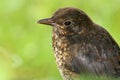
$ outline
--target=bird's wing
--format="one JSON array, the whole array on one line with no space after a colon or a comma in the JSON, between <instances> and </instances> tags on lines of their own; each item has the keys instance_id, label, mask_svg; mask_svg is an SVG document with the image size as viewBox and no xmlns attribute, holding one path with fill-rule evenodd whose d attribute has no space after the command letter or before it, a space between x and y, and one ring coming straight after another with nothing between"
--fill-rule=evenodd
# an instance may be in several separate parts
<instances>
[{"instance_id":1,"label":"bird's wing","mask_svg":"<svg viewBox=\"0 0 120 80\"><path fill-rule=\"evenodd\" d=\"M96 36L92 36L91 38L85 39L82 40L82 38L77 36L72 39L80 40L80 43L78 43L78 40L76 43L72 44L71 49L71 55L72 57L70 62L65 65L68 67L69 71L70 70L77 73L88 72L99 75L101 74L105 74L116 75L120 76L120 49L116 42L114 40L109 34L108 32L104 31L102 32L104 33L101 33Z\"/></svg>"}]
</instances>

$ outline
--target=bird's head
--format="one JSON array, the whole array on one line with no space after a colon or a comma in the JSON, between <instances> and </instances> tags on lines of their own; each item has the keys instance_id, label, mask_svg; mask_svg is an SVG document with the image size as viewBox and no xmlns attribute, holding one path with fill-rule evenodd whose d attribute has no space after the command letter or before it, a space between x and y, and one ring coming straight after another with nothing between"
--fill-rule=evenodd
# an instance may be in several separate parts
<instances>
[{"instance_id":1,"label":"bird's head","mask_svg":"<svg viewBox=\"0 0 120 80\"><path fill-rule=\"evenodd\" d=\"M79 34L83 33L87 30L89 30L92 23L92 20L82 11L78 9L74 8L73 8L67 7L69 8L63 8L56 11L51 18L42 19L38 21L38 23L43 24L54 26L52 27L57 29L55 30L57 31L61 34L66 35Z\"/></svg>"}]
</instances>

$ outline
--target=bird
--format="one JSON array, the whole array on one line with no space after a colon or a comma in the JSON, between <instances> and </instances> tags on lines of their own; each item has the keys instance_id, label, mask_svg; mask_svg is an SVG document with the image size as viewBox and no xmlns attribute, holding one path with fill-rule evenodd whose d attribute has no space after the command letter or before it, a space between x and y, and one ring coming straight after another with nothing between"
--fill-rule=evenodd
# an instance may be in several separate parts
<instances>
[{"instance_id":1,"label":"bird","mask_svg":"<svg viewBox=\"0 0 120 80\"><path fill-rule=\"evenodd\" d=\"M61 8L56 11L53 15L52 17L38 20L37 22L40 24L43 24L52 26L52 44L54 52L55 59L60 73L63 78L63 80L82 80L81 77L82 74L88 74L88 75L93 77L93 79L91 80L97 80L99 79L94 79L94 76L104 76L104 75L108 77L108 76L118 78L120 77L120 48L118 44L117 43L106 29L92 21L92 19L83 11L77 8L69 7L64 7L66 8Z\"/></svg>"}]
</instances>

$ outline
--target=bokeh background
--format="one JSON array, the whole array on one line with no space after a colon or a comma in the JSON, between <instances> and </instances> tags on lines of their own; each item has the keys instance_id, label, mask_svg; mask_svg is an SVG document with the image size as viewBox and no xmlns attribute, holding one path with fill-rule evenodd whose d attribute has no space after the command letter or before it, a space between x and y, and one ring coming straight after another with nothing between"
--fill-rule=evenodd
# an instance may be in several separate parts
<instances>
[{"instance_id":1,"label":"bokeh background","mask_svg":"<svg viewBox=\"0 0 120 80\"><path fill-rule=\"evenodd\" d=\"M109 31L114 38L117 42L119 45L120 43L120 0L1 0L0 3L0 80L60 80L62 79L57 69L52 49L51 39L52 33L52 27L50 26L41 25L36 23L39 19L50 17L57 9L64 7L75 7L83 10L91 17L93 21L102 26Z\"/></svg>"}]
</instances>

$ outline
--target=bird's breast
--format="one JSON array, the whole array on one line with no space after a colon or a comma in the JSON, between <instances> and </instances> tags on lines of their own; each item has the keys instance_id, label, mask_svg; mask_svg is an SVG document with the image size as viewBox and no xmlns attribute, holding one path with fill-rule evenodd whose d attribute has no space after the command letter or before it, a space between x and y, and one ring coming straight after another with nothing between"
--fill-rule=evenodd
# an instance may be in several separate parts
<instances>
[{"instance_id":1,"label":"bird's breast","mask_svg":"<svg viewBox=\"0 0 120 80\"><path fill-rule=\"evenodd\" d=\"M75 76L77 75L75 73L70 71L66 66L67 63L70 63L71 59L72 61L72 56L70 55L71 53L70 52L69 43L70 43L65 36L59 36L58 34L54 33L52 37L52 42L53 40L52 44L54 51L55 55L54 53L56 61L56 62L59 70L61 74L65 80L69 78L71 78L70 80L71 80L74 75Z\"/></svg>"}]
</instances>

